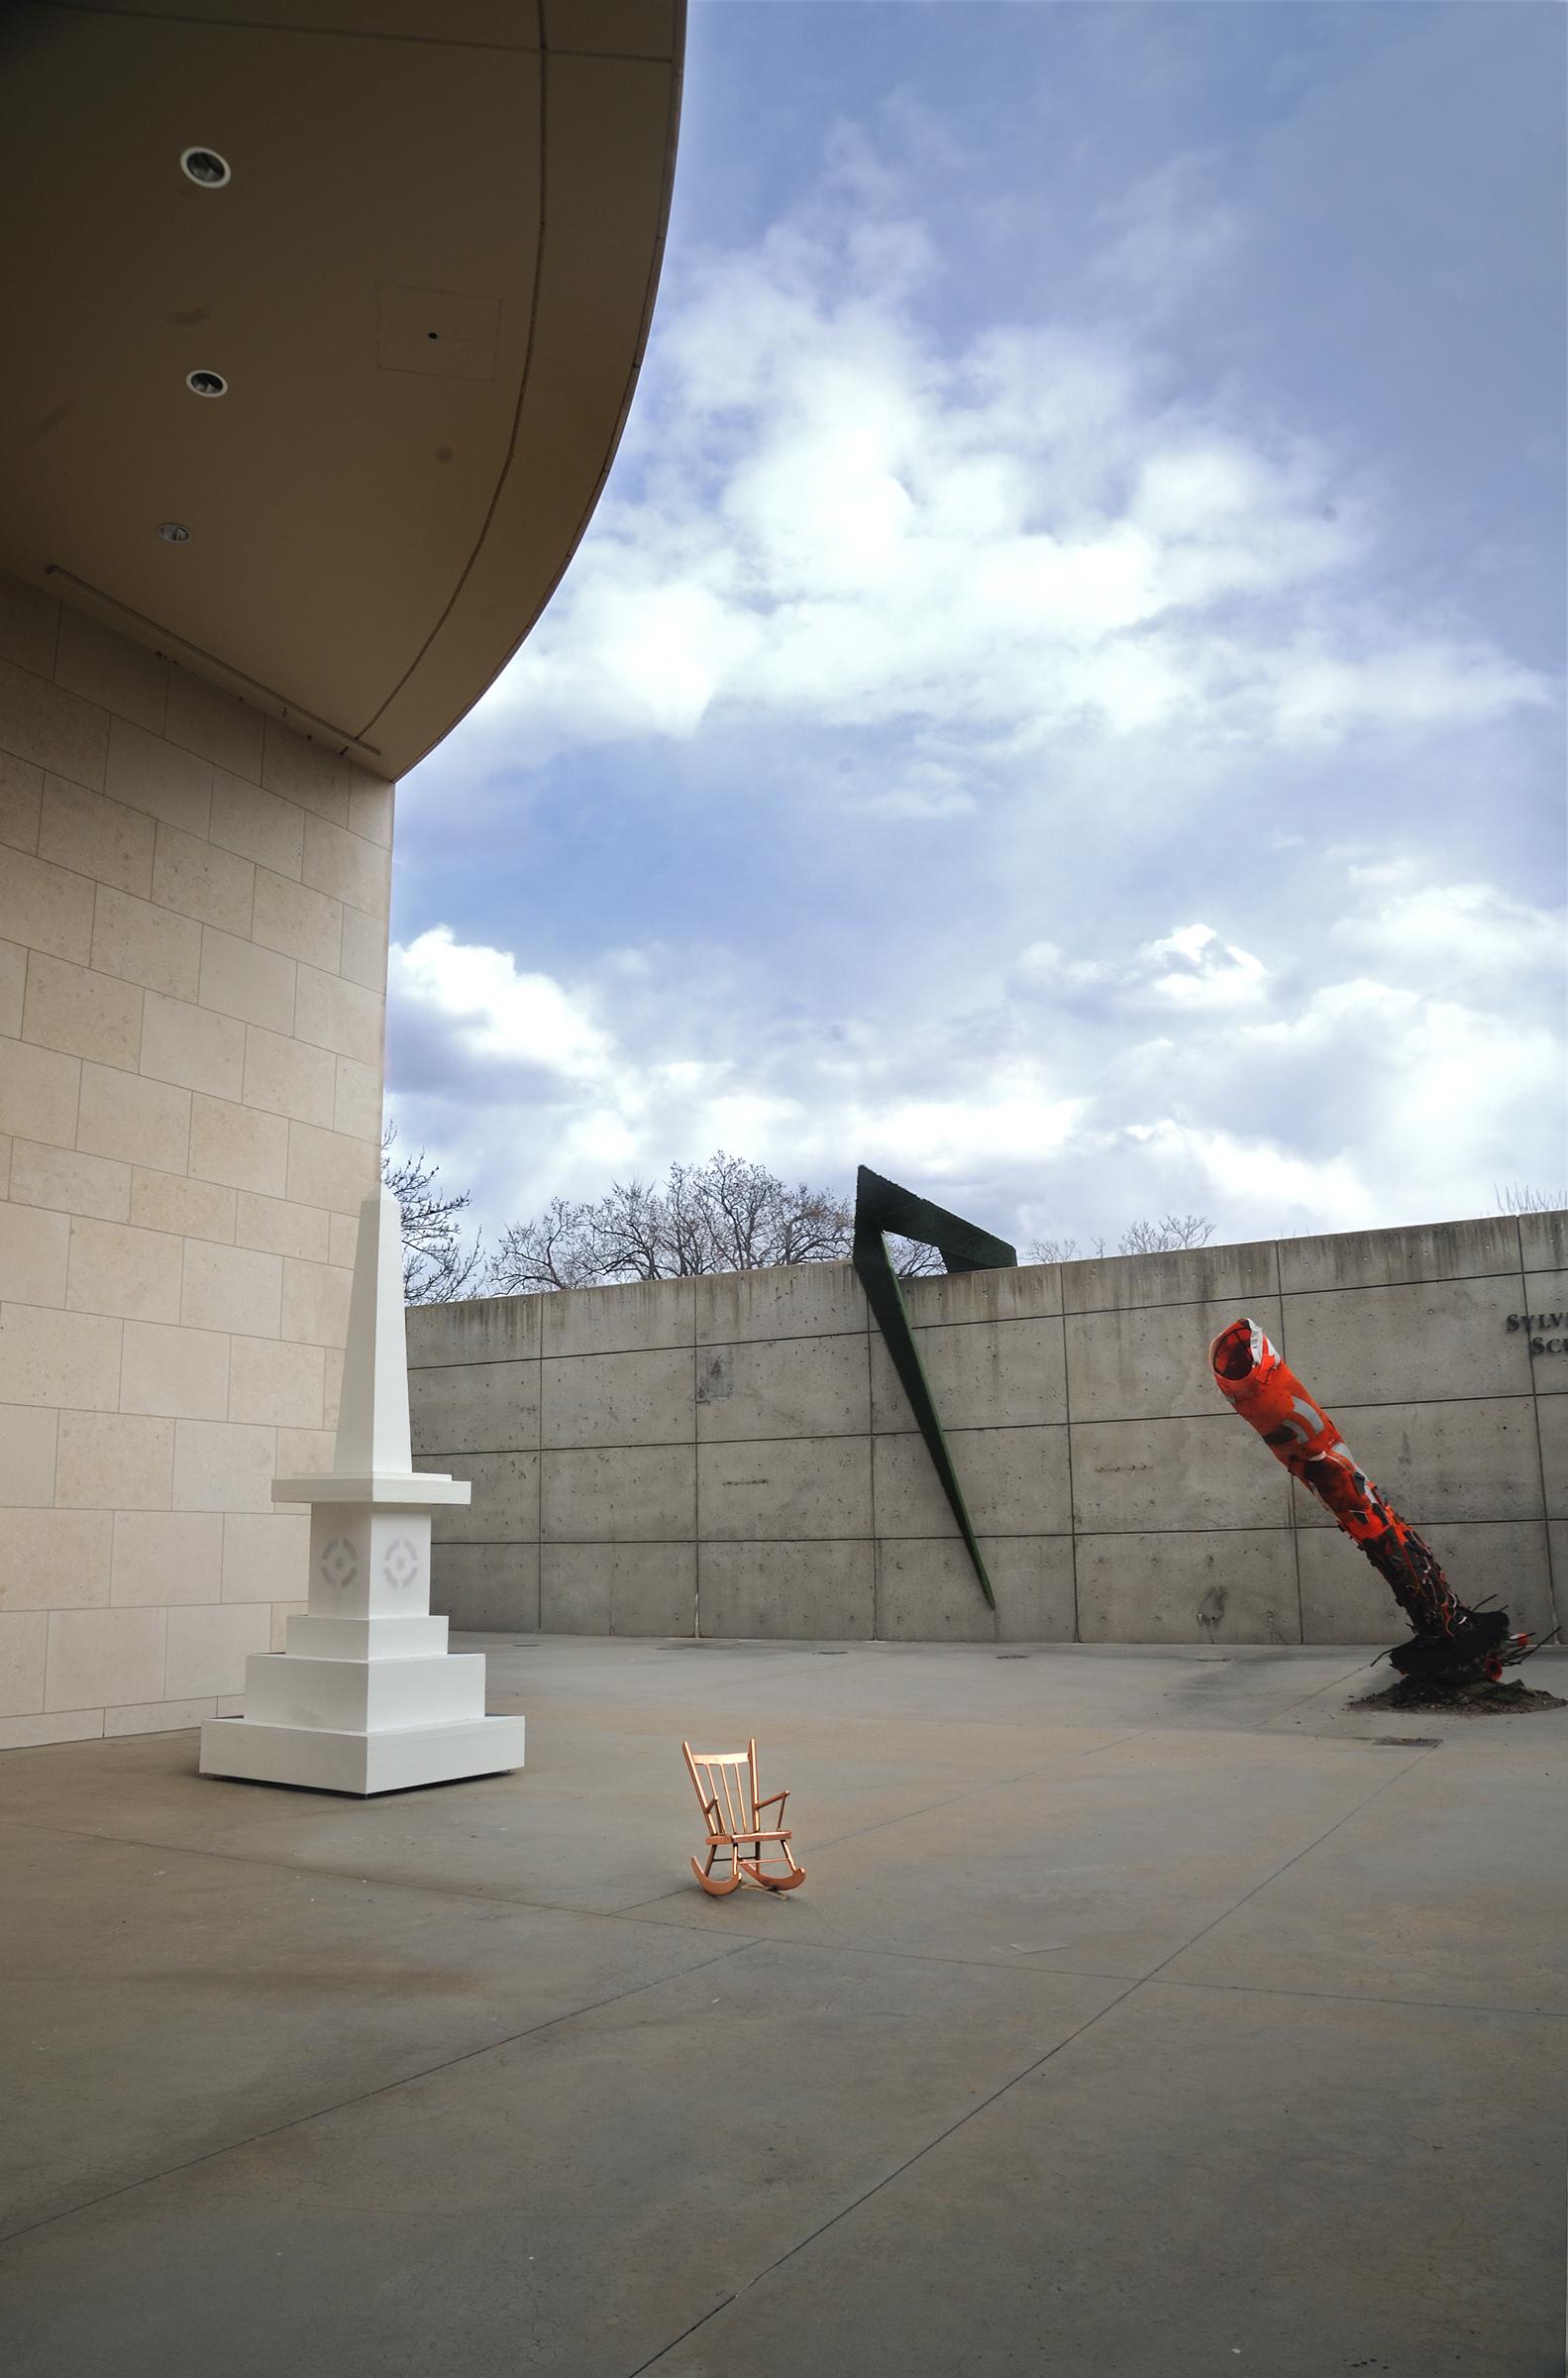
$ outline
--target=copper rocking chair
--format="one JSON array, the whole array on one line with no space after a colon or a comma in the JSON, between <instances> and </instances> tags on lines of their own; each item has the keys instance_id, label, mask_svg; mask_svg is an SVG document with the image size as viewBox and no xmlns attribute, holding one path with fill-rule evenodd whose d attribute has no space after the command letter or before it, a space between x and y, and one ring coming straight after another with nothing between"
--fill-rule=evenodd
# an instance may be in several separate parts
<instances>
[{"instance_id":1,"label":"copper rocking chair","mask_svg":"<svg viewBox=\"0 0 1568 2378\"><path fill-rule=\"evenodd\" d=\"M692 1871L703 1890L713 1895L727 1895L745 1885L775 1892L795 1890L805 1878L790 1849L789 1829L760 1827L760 1817L771 1808L782 1817L788 1790L758 1799L757 1745L754 1737L745 1751L727 1754L694 1754L688 1742L681 1747L707 1829L707 1857L704 1865L692 1858ZM784 1862L784 1872L763 1870L764 1844L775 1843ZM713 1876L714 1861L722 1850L729 1851L729 1870Z\"/></svg>"}]
</instances>

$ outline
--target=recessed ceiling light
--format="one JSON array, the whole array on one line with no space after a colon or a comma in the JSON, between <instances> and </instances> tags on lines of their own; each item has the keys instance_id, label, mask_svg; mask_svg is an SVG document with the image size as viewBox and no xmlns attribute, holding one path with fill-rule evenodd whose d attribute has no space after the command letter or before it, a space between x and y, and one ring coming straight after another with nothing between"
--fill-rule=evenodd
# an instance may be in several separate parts
<instances>
[{"instance_id":1,"label":"recessed ceiling light","mask_svg":"<svg viewBox=\"0 0 1568 2378\"><path fill-rule=\"evenodd\" d=\"M232 178L231 169L226 160L213 150L203 147L194 147L185 149L180 158L181 168L188 178L202 187L215 188L228 184Z\"/></svg>"},{"instance_id":2,"label":"recessed ceiling light","mask_svg":"<svg viewBox=\"0 0 1568 2378\"><path fill-rule=\"evenodd\" d=\"M190 541L191 532L184 524L169 519L158 524L157 533L162 540L171 544L181 544Z\"/></svg>"},{"instance_id":3,"label":"recessed ceiling light","mask_svg":"<svg viewBox=\"0 0 1568 2378\"><path fill-rule=\"evenodd\" d=\"M195 370L186 375L186 386L199 396L210 398L220 397L226 393L228 384L223 376L210 370Z\"/></svg>"}]
</instances>

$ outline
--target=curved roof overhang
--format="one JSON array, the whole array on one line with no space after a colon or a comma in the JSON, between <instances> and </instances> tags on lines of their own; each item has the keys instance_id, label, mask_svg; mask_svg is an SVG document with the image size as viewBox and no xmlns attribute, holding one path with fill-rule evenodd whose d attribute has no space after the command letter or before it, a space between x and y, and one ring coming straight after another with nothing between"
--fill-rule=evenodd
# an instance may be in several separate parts
<instances>
[{"instance_id":1,"label":"curved roof overhang","mask_svg":"<svg viewBox=\"0 0 1568 2378\"><path fill-rule=\"evenodd\" d=\"M586 524L615 451L645 343L668 217L679 94L684 0L16 0L0 14L0 204L5 370L0 375L0 564L391 778L425 755L479 698L538 617ZM227 185L201 187L180 165L191 147L215 151L232 168ZM191 371L222 376L221 397L189 390Z\"/></svg>"}]
</instances>

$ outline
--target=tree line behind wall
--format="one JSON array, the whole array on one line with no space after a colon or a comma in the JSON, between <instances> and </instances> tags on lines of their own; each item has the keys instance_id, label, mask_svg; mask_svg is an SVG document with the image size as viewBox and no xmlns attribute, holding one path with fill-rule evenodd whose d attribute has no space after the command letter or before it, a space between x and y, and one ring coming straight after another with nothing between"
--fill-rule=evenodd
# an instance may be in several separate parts
<instances>
[{"instance_id":1,"label":"tree line behind wall","mask_svg":"<svg viewBox=\"0 0 1568 2378\"><path fill-rule=\"evenodd\" d=\"M479 1233L468 1234L470 1191L445 1191L425 1153L397 1155L395 1124L383 1138L382 1179L399 1201L403 1222L405 1298L415 1304L748 1270L849 1258L853 1242L854 1202L841 1192L786 1182L762 1164L719 1151L699 1165L673 1164L663 1182L615 1181L598 1200L553 1199L540 1216L505 1228L494 1250L485 1253ZM1202 1215L1170 1216L1129 1224L1116 1245L1120 1254L1201 1245L1212 1236L1213 1224ZM941 1259L930 1246L890 1239L895 1269L905 1279L941 1271ZM1038 1241L1025 1252L1028 1261L1051 1262L1107 1250L1104 1239L1083 1247L1074 1240Z\"/></svg>"},{"instance_id":2,"label":"tree line behind wall","mask_svg":"<svg viewBox=\"0 0 1568 2378\"><path fill-rule=\"evenodd\" d=\"M382 1182L399 1200L403 1226L405 1298L415 1304L766 1268L804 1262L849 1259L853 1241L853 1202L839 1191L788 1184L764 1165L719 1151L699 1165L673 1164L664 1182L616 1182L597 1200L553 1199L542 1215L504 1229L496 1249L486 1254L479 1234L467 1232L471 1192L442 1190L437 1164L395 1152L396 1125L382 1136ZM1123 1255L1193 1248L1208 1243L1215 1226L1206 1215L1170 1213L1129 1223L1118 1236L1113 1252ZM1105 1237L1037 1239L1024 1251L1028 1263L1055 1263L1113 1251ZM1494 1188L1499 1213L1553 1212L1568 1204L1568 1192L1516 1183ZM900 1277L929 1275L943 1268L936 1251L915 1242L889 1241Z\"/></svg>"}]
</instances>

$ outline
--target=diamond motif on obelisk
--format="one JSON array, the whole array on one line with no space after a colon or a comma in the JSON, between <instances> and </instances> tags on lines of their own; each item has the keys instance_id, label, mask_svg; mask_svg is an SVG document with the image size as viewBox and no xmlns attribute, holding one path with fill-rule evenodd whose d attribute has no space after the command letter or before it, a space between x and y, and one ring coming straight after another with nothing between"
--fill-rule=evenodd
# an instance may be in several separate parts
<instances>
[{"instance_id":1,"label":"diamond motif on obelisk","mask_svg":"<svg viewBox=\"0 0 1568 2378\"><path fill-rule=\"evenodd\" d=\"M349 1539L340 1536L331 1540L324 1548L320 1564L320 1573L324 1582L335 1591L342 1591L352 1584L358 1574L359 1565L357 1553Z\"/></svg>"},{"instance_id":2,"label":"diamond motif on obelisk","mask_svg":"<svg viewBox=\"0 0 1568 2378\"><path fill-rule=\"evenodd\" d=\"M383 1577L388 1586L395 1590L406 1588L419 1574L420 1563L418 1552L409 1540L400 1538L393 1541L387 1549L383 1563Z\"/></svg>"}]
</instances>

